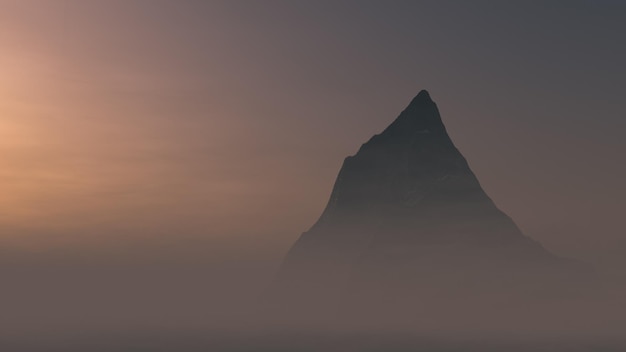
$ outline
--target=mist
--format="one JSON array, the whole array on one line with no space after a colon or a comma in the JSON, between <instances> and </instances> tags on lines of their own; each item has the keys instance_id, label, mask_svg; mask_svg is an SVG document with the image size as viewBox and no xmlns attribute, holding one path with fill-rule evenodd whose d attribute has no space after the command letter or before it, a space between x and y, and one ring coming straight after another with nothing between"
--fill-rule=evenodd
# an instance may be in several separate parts
<instances>
[{"instance_id":1,"label":"mist","mask_svg":"<svg viewBox=\"0 0 626 352\"><path fill-rule=\"evenodd\" d=\"M0 349L8 351L308 351L426 350L431 351L626 351L626 227L622 218L626 203L624 152L626 63L626 5L613 1L494 2L488 1L266 1L262 3L223 1L0 1ZM359 154L359 146L381 133L422 89L427 89L439 105L447 137L464 156L392 152L398 142L355 167L349 191L333 193L346 157ZM504 220L504 232L533 240L519 240L530 254L569 263L564 271L531 265L489 240ZM326 228L325 205L333 205L338 195L349 195L336 221ZM472 188L456 207L432 207L469 184ZM496 208L513 222L489 214L480 230L467 223L467 214L484 215ZM459 234L446 228L455 224L482 243L453 244ZM467 164L471 180L449 181L457 166ZM487 201L486 211L467 212L467 203ZM418 123L410 130L424 137L433 131ZM403 241L420 228L417 242ZM430 188L443 192L429 202ZM415 163L400 163L408 154ZM366 251L374 242L381 251ZM451 160L454 167L436 169Z\"/></svg>"},{"instance_id":2,"label":"mist","mask_svg":"<svg viewBox=\"0 0 626 352\"><path fill-rule=\"evenodd\" d=\"M184 250L191 254L184 260L163 254L163 249L155 250L153 254L140 256L127 251L107 252L4 254L0 272L3 279L1 330L0 339L3 349L14 351L110 351L114 350L179 351L222 350L227 351L288 350L410 350L426 348L435 351L586 351L591 350L624 351L623 322L626 292L625 281L602 273L591 284L570 283L558 290L542 281L534 281L515 292L478 294L476 288L485 287L483 281L449 291L426 290L422 287L403 288L402 294L412 293L410 297L395 301L367 300L368 310L351 300L332 305L311 305L295 310L287 304L287 310L266 305L269 286L274 281L284 253L228 247L223 244L206 242ZM427 274L436 277L450 274L431 267ZM369 281L369 285L390 288L384 284ZM316 299L315 291L311 290L309 299Z\"/></svg>"}]
</instances>

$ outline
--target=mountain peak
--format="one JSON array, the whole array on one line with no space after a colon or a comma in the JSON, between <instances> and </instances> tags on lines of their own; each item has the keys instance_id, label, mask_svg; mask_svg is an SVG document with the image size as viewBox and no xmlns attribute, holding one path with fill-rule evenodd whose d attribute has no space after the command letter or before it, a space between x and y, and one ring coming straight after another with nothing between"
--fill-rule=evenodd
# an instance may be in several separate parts
<instances>
[{"instance_id":1,"label":"mountain peak","mask_svg":"<svg viewBox=\"0 0 626 352\"><path fill-rule=\"evenodd\" d=\"M429 92L426 90L421 90L413 99L409 105L410 106L416 105L420 105L426 103L434 103L430 96Z\"/></svg>"},{"instance_id":2,"label":"mountain peak","mask_svg":"<svg viewBox=\"0 0 626 352\"><path fill-rule=\"evenodd\" d=\"M433 133L439 135L447 135L436 104L431 98L427 90L421 90L412 100L409 104L396 119L393 123L388 126L381 134L381 135L398 140L411 140L416 137L416 133Z\"/></svg>"},{"instance_id":3,"label":"mountain peak","mask_svg":"<svg viewBox=\"0 0 626 352\"><path fill-rule=\"evenodd\" d=\"M455 285L460 274L464 280L475 275L476 281L482 280L483 275L494 275L494 281L503 274L503 268L525 268L557 261L555 257L538 243L524 235L512 220L496 206L484 191L465 159L448 136L437 107L426 90L422 90L389 126L364 144L355 155L346 158L340 170L326 207L318 221L298 239L287 255L279 275L286 292L303 292L305 296L334 295L333 288L357 287L374 285L373 291L410 282L418 287L427 287L439 285L438 281L428 282L425 278L439 276ZM472 275L467 269L476 268Z\"/></svg>"},{"instance_id":4,"label":"mountain peak","mask_svg":"<svg viewBox=\"0 0 626 352\"><path fill-rule=\"evenodd\" d=\"M427 90L423 89L424 90L421 90L415 98L418 98L431 100L429 92Z\"/></svg>"}]
</instances>

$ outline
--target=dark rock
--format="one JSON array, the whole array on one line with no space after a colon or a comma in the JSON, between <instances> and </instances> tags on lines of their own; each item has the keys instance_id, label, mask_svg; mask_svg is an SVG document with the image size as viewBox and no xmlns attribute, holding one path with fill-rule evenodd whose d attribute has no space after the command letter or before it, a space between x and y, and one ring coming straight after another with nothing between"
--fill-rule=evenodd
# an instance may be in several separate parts
<instances>
[{"instance_id":1,"label":"dark rock","mask_svg":"<svg viewBox=\"0 0 626 352\"><path fill-rule=\"evenodd\" d=\"M417 292L424 297L430 292L439 297L448 294L455 296L462 290L466 293L473 290L496 292L501 288L528 287L528 280L540 286L543 281L553 282L554 275L563 276L562 268L569 267L569 262L553 255L532 239L524 235L507 215L500 211L484 191L462 155L454 145L447 133L437 107L426 90L422 90L391 125L362 145L356 155L346 158L337 178L328 203L322 215L309 231L303 233L288 253L278 276L274 291L285 300L307 297L307 301L330 302L341 298L350 301L373 292L380 297L393 293L393 297L412 296Z\"/></svg>"}]
</instances>

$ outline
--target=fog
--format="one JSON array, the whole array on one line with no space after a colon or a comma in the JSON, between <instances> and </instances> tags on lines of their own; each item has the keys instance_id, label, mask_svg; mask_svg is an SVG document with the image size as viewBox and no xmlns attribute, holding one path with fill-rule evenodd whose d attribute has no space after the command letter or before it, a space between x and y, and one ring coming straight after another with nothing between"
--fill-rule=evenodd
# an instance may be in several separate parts
<instances>
[{"instance_id":1,"label":"fog","mask_svg":"<svg viewBox=\"0 0 626 352\"><path fill-rule=\"evenodd\" d=\"M191 255L184 260L155 251L152 255L139 255L131 251L80 253L4 253L0 272L3 278L0 341L4 350L19 351L169 351L223 350L227 351L288 350L405 350L427 348L437 351L509 351L620 351L624 349L623 333L626 302L626 285L615 276L607 275L600 269L592 287L588 283L567 285L552 293L539 281L521 291L499 295L486 289L477 294L472 286L447 292L419 293L398 301L370 300L366 309L349 301L323 306L271 306L267 304L268 289L274 279L283 253L259 248L252 254L247 249L206 242L194 246L197 256ZM444 275L433 268L428 275ZM485 285L481 282L476 282L474 289Z\"/></svg>"},{"instance_id":2,"label":"fog","mask_svg":"<svg viewBox=\"0 0 626 352\"><path fill-rule=\"evenodd\" d=\"M0 351L259 351L405 350L452 351L623 351L626 322L626 243L623 211L626 207L626 140L625 69L626 6L616 1L518 2L469 1L202 1L22 1L0 0ZM361 288L335 292L337 299L324 300L325 285L315 283L296 297L275 291L282 263L298 236L313 225L327 202L343 158L390 123L420 89L429 89L440 107L447 130L490 198L525 234L556 255L578 261L586 273L564 281L566 275L511 270L498 262L489 268L474 268L476 276L465 275L466 261L434 262L415 264L417 281L389 283L390 269L360 281ZM318 270L309 274L323 278L336 272ZM362 233L345 231L349 239ZM456 251L430 248L435 253ZM421 201L418 193L409 203Z\"/></svg>"}]
</instances>

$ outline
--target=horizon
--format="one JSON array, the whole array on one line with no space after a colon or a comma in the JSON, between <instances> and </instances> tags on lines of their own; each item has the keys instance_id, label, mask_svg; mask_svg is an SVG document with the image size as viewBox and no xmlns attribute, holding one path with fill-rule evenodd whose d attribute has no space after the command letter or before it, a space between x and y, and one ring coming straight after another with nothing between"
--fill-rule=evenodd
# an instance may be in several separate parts
<instances>
[{"instance_id":1,"label":"horizon","mask_svg":"<svg viewBox=\"0 0 626 352\"><path fill-rule=\"evenodd\" d=\"M435 102L448 135L491 200L527 235L557 256L587 263L622 292L626 286L626 226L622 218L626 203L626 137L625 69L626 1L495 2L491 1L301 1L271 0L263 2L207 1L37 1L0 0L0 259L0 272L7 281L1 325L9 336L62 336L67 333L144 332L150 329L194 329L205 324L219 330L218 319L233 324L268 287L292 245L317 222L327 205L343 161L392 123L421 91ZM583 305L581 314L603 321L588 331L599 334L618 330L611 304L623 304L622 299L610 294L605 305ZM574 320L552 331L577 332L584 324ZM554 311L562 318L570 315L565 297ZM594 282L593 289L607 289L605 282Z\"/></svg>"},{"instance_id":2,"label":"horizon","mask_svg":"<svg viewBox=\"0 0 626 352\"><path fill-rule=\"evenodd\" d=\"M420 89L429 89L440 106L449 133L494 201L528 234L556 252L593 261L622 258L626 247L620 211L626 195L622 182L626 167L618 161L626 148L622 133L626 110L619 93L625 80L621 66L626 50L615 46L625 6L615 3L568 2L569 6L514 3L500 7L487 3L399 3L387 6L367 1L353 8L345 1L328 13L329 2L315 4L275 2L275 8L226 2L162 4L145 13L145 2L68 2L65 8L46 2L3 2L2 61L2 193L0 225L2 244L38 249L161 241L181 236L265 240L284 248L313 223L326 202L341 161L391 121ZM536 20L533 28L525 26L526 17ZM457 32L470 21L474 30ZM421 35L427 28L438 28L428 35ZM227 21L234 16L241 19L237 24ZM513 76L501 83L503 72ZM453 16L438 24L444 13ZM502 34L485 32L498 27ZM360 51L373 53L363 60ZM564 60L577 53L579 60ZM105 25L115 19L115 29ZM492 51L503 45L497 57ZM576 18L587 18L582 26Z\"/></svg>"}]
</instances>

